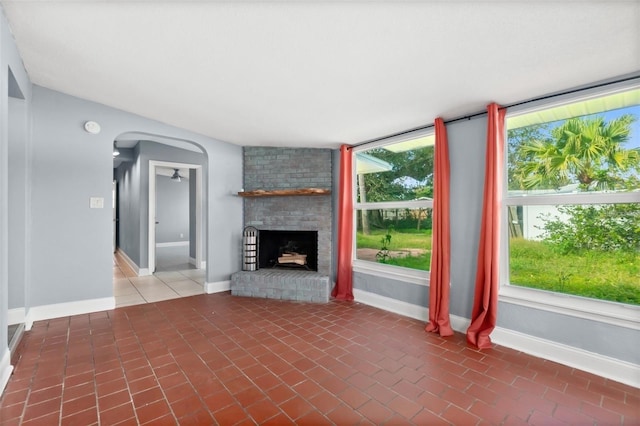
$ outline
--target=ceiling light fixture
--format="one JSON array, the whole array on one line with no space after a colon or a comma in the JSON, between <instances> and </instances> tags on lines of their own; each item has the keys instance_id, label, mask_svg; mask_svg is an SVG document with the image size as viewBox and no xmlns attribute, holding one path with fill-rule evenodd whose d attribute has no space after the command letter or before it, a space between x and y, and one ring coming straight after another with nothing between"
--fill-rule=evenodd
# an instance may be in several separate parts
<instances>
[{"instance_id":1,"label":"ceiling light fixture","mask_svg":"<svg viewBox=\"0 0 640 426\"><path fill-rule=\"evenodd\" d=\"M120 155L120 151L118 149L115 141L114 140L113 149L113 157L115 157L119 155Z\"/></svg>"},{"instance_id":2,"label":"ceiling light fixture","mask_svg":"<svg viewBox=\"0 0 640 426\"><path fill-rule=\"evenodd\" d=\"M170 179L177 182L181 182L182 177L181 177L179 173L179 169L174 169L174 174L172 175Z\"/></svg>"}]
</instances>

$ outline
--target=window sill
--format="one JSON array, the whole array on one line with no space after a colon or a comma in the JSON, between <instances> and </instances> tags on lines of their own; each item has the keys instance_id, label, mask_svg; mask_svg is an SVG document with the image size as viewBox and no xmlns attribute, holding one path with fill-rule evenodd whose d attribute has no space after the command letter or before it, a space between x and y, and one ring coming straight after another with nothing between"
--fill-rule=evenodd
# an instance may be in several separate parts
<instances>
[{"instance_id":1,"label":"window sill","mask_svg":"<svg viewBox=\"0 0 640 426\"><path fill-rule=\"evenodd\" d=\"M636 330L640 330L640 306L630 305L615 302L603 301L565 294L509 285L502 285L499 294L499 301L561 314L619 326Z\"/></svg>"},{"instance_id":2,"label":"window sill","mask_svg":"<svg viewBox=\"0 0 640 426\"><path fill-rule=\"evenodd\" d=\"M429 286L429 271L423 271L397 266L383 264L379 263L360 260L355 259L353 262L353 271L356 272L374 275L386 278L410 283L425 286Z\"/></svg>"}]
</instances>

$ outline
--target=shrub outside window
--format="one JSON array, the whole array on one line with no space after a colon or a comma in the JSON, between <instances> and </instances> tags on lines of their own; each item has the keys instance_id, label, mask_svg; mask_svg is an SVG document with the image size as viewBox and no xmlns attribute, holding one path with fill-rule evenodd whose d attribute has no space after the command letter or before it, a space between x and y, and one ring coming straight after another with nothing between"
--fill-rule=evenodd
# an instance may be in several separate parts
<instances>
[{"instance_id":1,"label":"shrub outside window","mask_svg":"<svg viewBox=\"0 0 640 426\"><path fill-rule=\"evenodd\" d=\"M430 268L433 195L433 183L434 135L422 133L400 139L368 145L366 149L354 149L355 247L354 265L366 266L373 263L381 267L397 267L415 271L424 276Z\"/></svg>"},{"instance_id":2,"label":"shrub outside window","mask_svg":"<svg viewBox=\"0 0 640 426\"><path fill-rule=\"evenodd\" d=\"M628 88L518 114L507 114L506 185L503 237L507 264L502 266L509 285L640 306L640 87Z\"/></svg>"}]
</instances>

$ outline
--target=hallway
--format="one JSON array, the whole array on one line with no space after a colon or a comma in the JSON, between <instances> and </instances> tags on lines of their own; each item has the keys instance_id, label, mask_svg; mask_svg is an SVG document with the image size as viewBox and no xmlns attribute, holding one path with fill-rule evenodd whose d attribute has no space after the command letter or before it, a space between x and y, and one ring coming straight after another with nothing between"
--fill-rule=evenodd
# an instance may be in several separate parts
<instances>
[{"instance_id":1,"label":"hallway","mask_svg":"<svg viewBox=\"0 0 640 426\"><path fill-rule=\"evenodd\" d=\"M116 307L122 307L155 302L200 294L204 294L203 286L205 273L205 269L185 269L177 271L166 270L157 272L153 275L140 277L129 267L120 254L115 253L113 259L113 277L114 295L116 302Z\"/></svg>"}]
</instances>

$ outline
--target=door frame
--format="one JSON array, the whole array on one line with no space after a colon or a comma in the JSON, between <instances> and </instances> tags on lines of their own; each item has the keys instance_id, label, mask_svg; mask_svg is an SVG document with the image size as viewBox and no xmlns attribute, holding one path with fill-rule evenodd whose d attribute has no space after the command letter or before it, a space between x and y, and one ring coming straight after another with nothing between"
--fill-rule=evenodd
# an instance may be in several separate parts
<instances>
[{"instance_id":1,"label":"door frame","mask_svg":"<svg viewBox=\"0 0 640 426\"><path fill-rule=\"evenodd\" d=\"M158 167L179 168L195 169L196 173L196 188L195 195L196 239L195 243L196 247L196 268L201 269L205 268L203 260L202 213L202 165L183 163L152 160L149 160L149 175L148 208L148 262L149 274L153 274L155 270L155 260L156 252L155 248L156 242L156 173Z\"/></svg>"}]
</instances>

